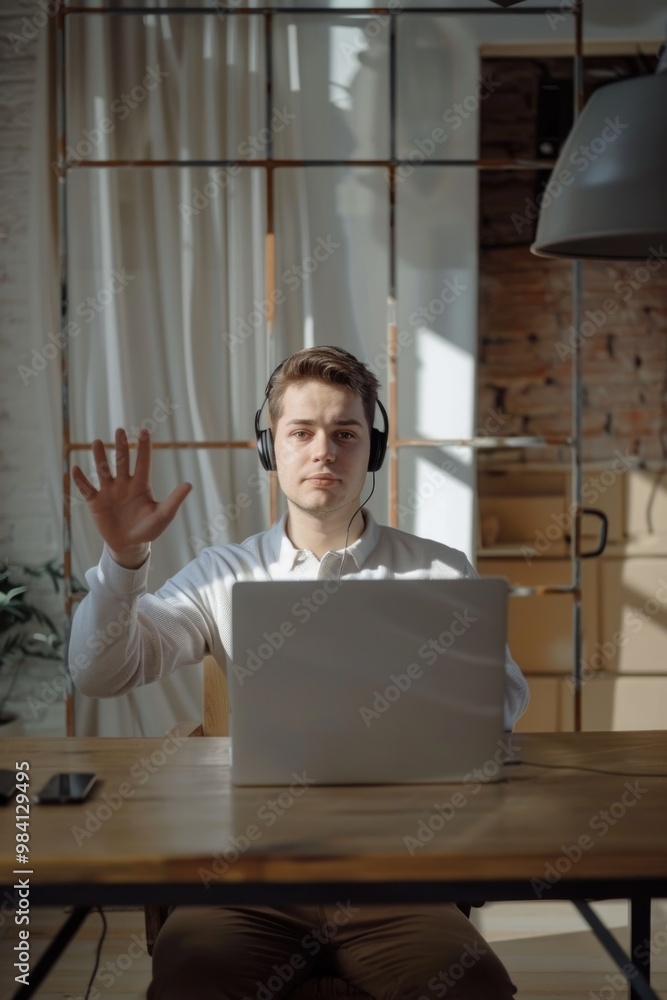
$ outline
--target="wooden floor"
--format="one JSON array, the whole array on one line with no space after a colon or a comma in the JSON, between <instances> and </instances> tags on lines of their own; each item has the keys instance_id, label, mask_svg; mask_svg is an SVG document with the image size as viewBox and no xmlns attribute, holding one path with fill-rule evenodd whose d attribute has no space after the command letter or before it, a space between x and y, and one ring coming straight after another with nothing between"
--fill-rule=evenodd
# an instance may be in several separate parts
<instances>
[{"instance_id":1,"label":"wooden floor","mask_svg":"<svg viewBox=\"0 0 667 1000\"><path fill-rule=\"evenodd\" d=\"M475 922L503 960L519 988L518 1000L624 1000L628 992L619 986L615 967L570 903L541 902L488 904L474 913ZM111 910L107 912L108 928L97 977L90 995L92 1000L145 1000L145 990L150 978L150 959L146 953L142 912ZM92 914L37 994L38 1000L83 1000L91 972L102 925L99 914ZM653 987L660 995L667 997L667 900L653 903L652 923ZM12 966L14 959L13 948L17 941L15 925L8 920L0 920L0 1000L5 1000L13 994ZM31 915L32 942L41 942L33 951L35 957L62 922L64 914L58 910L34 909ZM595 904L595 909L628 949L627 905L623 900ZM198 1000L194 996L182 1000Z\"/></svg>"}]
</instances>

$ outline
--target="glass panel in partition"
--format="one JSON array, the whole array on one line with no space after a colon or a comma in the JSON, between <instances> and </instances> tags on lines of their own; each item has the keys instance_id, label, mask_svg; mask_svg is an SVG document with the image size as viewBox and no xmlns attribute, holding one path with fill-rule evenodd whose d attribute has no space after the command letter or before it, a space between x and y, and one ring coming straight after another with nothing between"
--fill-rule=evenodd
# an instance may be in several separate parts
<instances>
[{"instance_id":1,"label":"glass panel in partition","mask_svg":"<svg viewBox=\"0 0 667 1000\"><path fill-rule=\"evenodd\" d=\"M382 383L381 398L386 402L388 255L388 196L384 170L369 168L304 168L275 170L277 306L275 336L276 343L275 364L304 345L335 344L349 350L370 365ZM378 477L374 508L386 519L385 484L387 475L384 470Z\"/></svg>"},{"instance_id":2,"label":"glass panel in partition","mask_svg":"<svg viewBox=\"0 0 667 1000\"><path fill-rule=\"evenodd\" d=\"M70 356L70 381L72 438L79 441L87 435L107 438L116 426L139 427L168 396L172 401L169 419L155 420L155 440L188 440L253 439L254 401L263 397L265 361L264 261L265 197L263 170L241 170L225 177L226 187L212 184L212 172L202 168L123 169L80 168L70 174L68 204Z\"/></svg>"},{"instance_id":3,"label":"glass panel in partition","mask_svg":"<svg viewBox=\"0 0 667 1000\"><path fill-rule=\"evenodd\" d=\"M289 127L275 133L275 155L279 158L327 159L386 159L389 155L389 42L388 17L381 23L376 19L311 15L284 15L273 19L273 96L276 107L284 115L290 116Z\"/></svg>"},{"instance_id":4,"label":"glass panel in partition","mask_svg":"<svg viewBox=\"0 0 667 1000\"><path fill-rule=\"evenodd\" d=\"M264 155L268 141L266 130L264 25L261 18L240 16L232 18L185 15L131 15L110 17L72 14L67 17L67 142L70 162L84 160L153 159L255 159Z\"/></svg>"}]
</instances>

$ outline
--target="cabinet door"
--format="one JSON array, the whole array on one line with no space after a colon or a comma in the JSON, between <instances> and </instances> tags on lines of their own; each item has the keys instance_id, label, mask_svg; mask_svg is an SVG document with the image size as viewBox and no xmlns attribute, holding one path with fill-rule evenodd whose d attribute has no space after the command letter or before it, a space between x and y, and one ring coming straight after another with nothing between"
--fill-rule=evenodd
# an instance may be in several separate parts
<instances>
[{"instance_id":1,"label":"cabinet door","mask_svg":"<svg viewBox=\"0 0 667 1000\"><path fill-rule=\"evenodd\" d=\"M614 674L667 674L667 557L604 558L600 565L600 632L598 644L592 654L590 662L591 668Z\"/></svg>"},{"instance_id":2,"label":"cabinet door","mask_svg":"<svg viewBox=\"0 0 667 1000\"><path fill-rule=\"evenodd\" d=\"M574 724L573 696L568 679L533 675L527 676L530 692L530 701L526 711L516 723L515 732L553 732L572 731Z\"/></svg>"},{"instance_id":3,"label":"cabinet door","mask_svg":"<svg viewBox=\"0 0 667 1000\"><path fill-rule=\"evenodd\" d=\"M585 730L607 731L612 730L650 730L667 728L667 677L647 677L613 676L604 673L583 684L582 725Z\"/></svg>"},{"instance_id":4,"label":"cabinet door","mask_svg":"<svg viewBox=\"0 0 667 1000\"><path fill-rule=\"evenodd\" d=\"M571 678L574 652L573 631L573 597L569 594L548 594L526 597L511 596L509 606L508 641L513 655L527 679L531 696L529 707L516 726L517 731L572 731L574 723L574 700ZM485 559L477 561L479 574L506 576L512 584L532 586L565 585L571 581L571 565L568 559L543 559L529 563L521 559ZM582 596L583 652L585 660L596 647L597 637L597 564L592 562L582 564Z\"/></svg>"},{"instance_id":5,"label":"cabinet door","mask_svg":"<svg viewBox=\"0 0 667 1000\"><path fill-rule=\"evenodd\" d=\"M513 656L526 675L571 675L574 651L572 614L573 600L571 594L547 594L525 597L511 596L509 604L508 639ZM478 561L478 572L482 575L506 576L511 583L531 586L566 585L571 581L571 566L568 560L544 560L530 564L520 559L484 559ZM597 576L595 564L585 562L582 567L584 658L593 650L597 637L596 617L597 597Z\"/></svg>"}]
</instances>

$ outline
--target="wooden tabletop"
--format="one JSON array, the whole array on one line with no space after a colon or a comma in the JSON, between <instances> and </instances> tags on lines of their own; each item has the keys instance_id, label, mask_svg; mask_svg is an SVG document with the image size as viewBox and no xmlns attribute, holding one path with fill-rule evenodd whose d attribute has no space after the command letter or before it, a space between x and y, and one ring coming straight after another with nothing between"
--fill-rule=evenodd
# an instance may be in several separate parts
<instances>
[{"instance_id":1,"label":"wooden tabletop","mask_svg":"<svg viewBox=\"0 0 667 1000\"><path fill-rule=\"evenodd\" d=\"M637 732L513 735L521 760L563 766L552 770L524 763L506 768L504 781L415 786L296 786L290 788L234 788L229 784L229 738L76 738L0 740L0 767L13 769L16 762L29 761L32 793L55 771L95 771L102 780L91 799L75 806L30 804L30 867L38 884L195 883L210 876L217 881L275 883L535 879L557 871L563 879L667 877L667 732ZM14 879L14 806L0 807L0 858L4 885ZM620 776L573 769L573 764L626 773Z\"/></svg>"}]
</instances>

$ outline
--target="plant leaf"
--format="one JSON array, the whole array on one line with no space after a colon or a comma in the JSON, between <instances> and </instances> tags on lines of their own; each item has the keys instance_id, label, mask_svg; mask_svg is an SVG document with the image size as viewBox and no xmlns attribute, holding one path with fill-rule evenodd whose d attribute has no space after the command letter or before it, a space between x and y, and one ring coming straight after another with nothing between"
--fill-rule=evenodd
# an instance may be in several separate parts
<instances>
[{"instance_id":1,"label":"plant leaf","mask_svg":"<svg viewBox=\"0 0 667 1000\"><path fill-rule=\"evenodd\" d=\"M21 587L16 587L6 592L0 592L0 605L4 606L10 603L18 595L27 591L26 585Z\"/></svg>"}]
</instances>

